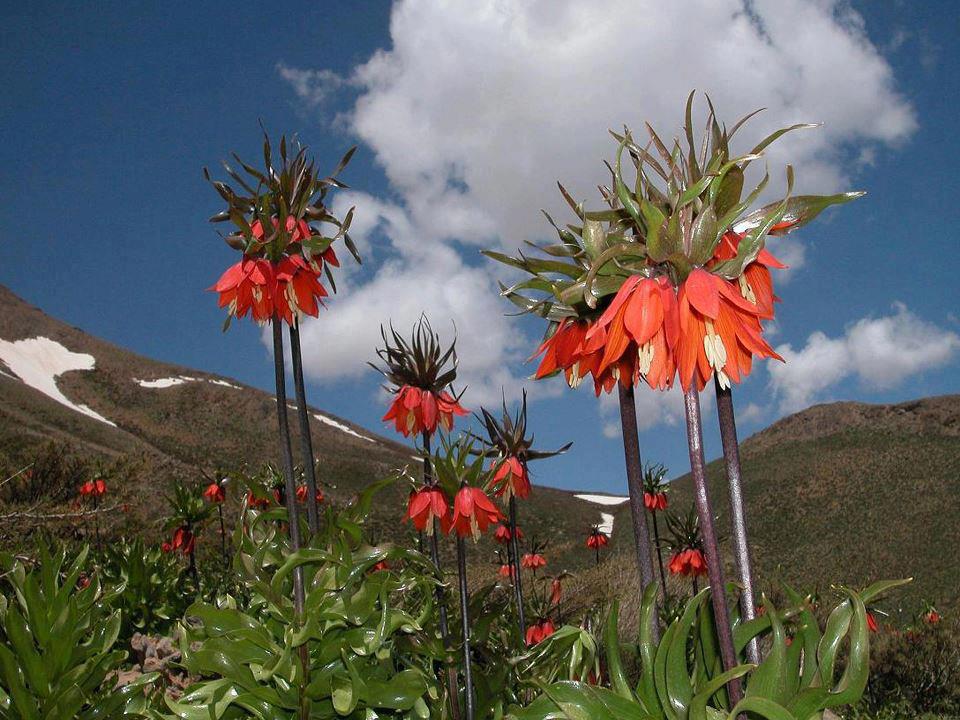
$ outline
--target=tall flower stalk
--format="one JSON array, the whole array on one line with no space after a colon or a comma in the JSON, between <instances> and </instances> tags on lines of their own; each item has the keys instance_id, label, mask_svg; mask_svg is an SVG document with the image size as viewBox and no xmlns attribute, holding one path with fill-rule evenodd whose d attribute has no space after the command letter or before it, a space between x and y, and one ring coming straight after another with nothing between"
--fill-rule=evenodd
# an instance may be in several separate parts
<instances>
[{"instance_id":1,"label":"tall flower stalk","mask_svg":"<svg viewBox=\"0 0 960 720\"><path fill-rule=\"evenodd\" d=\"M230 222L235 228L223 239L243 257L223 273L211 289L219 294L219 306L227 309L224 331L233 317L242 318L249 314L260 325L271 324L274 356L279 448L284 479L284 500L287 510L291 549L296 553L302 544L287 411L282 322L293 328L304 314L316 317L328 293L321 280L324 275L335 291L335 285L330 267L339 265L332 245L341 238L359 263L359 256L348 232L353 216L352 207L341 221L330 212L325 203L332 188L345 187L336 177L354 154L355 148L348 150L330 176L321 176L305 147L295 146L295 154L289 155L286 137L281 137L279 148L280 164L275 164L270 140L264 135L262 171L233 156L243 174L224 162L222 167L238 188L212 178L205 168L204 175L228 206L211 218L212 223ZM307 406L302 381L302 357L295 351L296 392L303 436L304 466L312 469L315 461L309 443L309 425L306 421ZM301 565L293 573L294 608L298 624L304 620L304 579ZM300 663L305 674L308 666L307 644L300 645ZM315 503L317 484L313 481L308 506ZM316 508L314 504L311 530L317 527Z\"/></svg>"},{"instance_id":2,"label":"tall flower stalk","mask_svg":"<svg viewBox=\"0 0 960 720\"><path fill-rule=\"evenodd\" d=\"M457 565L463 652L465 714L466 720L474 720L475 704L470 637L471 631L469 608L465 539L471 536L475 542L487 531L498 526L504 519L503 515L493 503L484 490L490 483L490 472L484 469L482 453L475 451L472 438L464 437L453 443L441 437L441 446L432 456L435 475L436 492L454 494L453 514L446 527L446 532L456 534Z\"/></svg>"},{"instance_id":3,"label":"tall flower stalk","mask_svg":"<svg viewBox=\"0 0 960 720\"><path fill-rule=\"evenodd\" d=\"M376 350L382 366L372 365L387 381L384 388L395 397L383 419L393 423L397 432L407 437L421 438L423 452L423 483L411 493L406 517L413 522L419 534L421 549L425 535L431 559L439 575L443 574L438 543L439 535L448 531L450 521L448 496L437 484L433 468L431 437L440 430L452 431L455 416L467 415L450 386L456 380L457 364L455 341L444 350L439 337L433 330L427 318L423 316L417 322L408 341L391 327L389 335L381 326L382 346ZM436 591L439 630L447 654L452 650L444 588L438 584ZM454 718L460 718L455 670L448 669L447 676L448 693Z\"/></svg>"},{"instance_id":4,"label":"tall flower stalk","mask_svg":"<svg viewBox=\"0 0 960 720\"><path fill-rule=\"evenodd\" d=\"M554 451L541 451L532 449L533 436L527 437L527 410L526 394L524 390L521 403L512 417L504 399L500 420L483 407L479 417L488 435L484 440L486 446L482 454L493 462L490 470L494 471L491 487L497 497L505 499L508 507L508 525L510 533L510 561L513 567L513 583L520 636L525 637L527 630L521 569L520 564L517 500L528 498L531 492L528 463L534 460L544 459L566 452L573 443L568 443Z\"/></svg>"},{"instance_id":5,"label":"tall flower stalk","mask_svg":"<svg viewBox=\"0 0 960 720\"><path fill-rule=\"evenodd\" d=\"M621 412L628 469L639 464L629 446L636 434L635 418L628 418L632 388L641 380L655 390L669 390L677 379L683 389L692 472L697 490L697 506L710 574L717 630L726 668L735 660L713 515L703 470L702 434L698 393L713 379L724 390L749 375L754 357L780 359L763 337L763 322L773 318L774 297L768 269L783 266L763 248L767 236L787 233L808 223L829 206L850 201L864 194L855 192L826 196L792 196L793 168L787 165L785 196L780 200L750 212L769 181L769 173L744 197L746 171L771 144L787 132L816 126L802 123L773 132L739 157L730 153L731 140L753 114L748 115L728 129L717 120L711 101L702 140L695 138L692 92L685 107L684 138L665 143L648 123L649 140L637 141L628 129L612 134L619 147L610 169L611 187L599 187L606 209L591 211L560 189L579 222L557 229L561 243L540 248L549 258L515 257L489 252L489 256L530 275L501 292L521 309L552 321L538 355L543 355L537 378L563 372L573 387L591 373L597 393L620 384ZM641 571L650 557L646 538L636 533ZM623 171L624 157L634 168L632 177ZM739 691L735 680L727 686L732 699Z\"/></svg>"},{"instance_id":6,"label":"tall flower stalk","mask_svg":"<svg viewBox=\"0 0 960 720\"><path fill-rule=\"evenodd\" d=\"M742 486L740 457L731 387L723 388L717 381L715 385L719 425L727 478L730 503L733 547L739 581L741 586L740 605L740 615L744 622L754 619L755 615L754 589L751 558L747 532ZM755 637L749 641L746 649L749 662L759 664L761 659L758 643Z\"/></svg>"},{"instance_id":7,"label":"tall flower stalk","mask_svg":"<svg viewBox=\"0 0 960 720\"><path fill-rule=\"evenodd\" d=\"M633 386L628 387L618 384L620 416L625 458L627 483L637 559L642 588L646 588L655 581L649 537L649 530L647 526L643 501L642 463L640 453L634 390ZM654 624L651 631L655 641L659 636L659 626ZM661 596L666 590L665 584L661 589Z\"/></svg>"},{"instance_id":8,"label":"tall flower stalk","mask_svg":"<svg viewBox=\"0 0 960 720\"><path fill-rule=\"evenodd\" d=\"M305 483L308 491L305 501L309 528L312 534L318 532L319 528L318 486L316 478L316 461L313 449L304 381L300 340L299 319L295 319L289 330L291 349L292 368L300 433L301 451L303 462Z\"/></svg>"},{"instance_id":9,"label":"tall flower stalk","mask_svg":"<svg viewBox=\"0 0 960 720\"><path fill-rule=\"evenodd\" d=\"M648 464L644 469L644 476L643 483L644 487L643 500L646 510L650 513L653 529L653 542L656 552L661 582L664 594L667 592L667 588L662 549L662 540L657 517L659 512L665 511L669 504L667 496L666 486L664 482L667 471L663 465L657 464Z\"/></svg>"}]
</instances>

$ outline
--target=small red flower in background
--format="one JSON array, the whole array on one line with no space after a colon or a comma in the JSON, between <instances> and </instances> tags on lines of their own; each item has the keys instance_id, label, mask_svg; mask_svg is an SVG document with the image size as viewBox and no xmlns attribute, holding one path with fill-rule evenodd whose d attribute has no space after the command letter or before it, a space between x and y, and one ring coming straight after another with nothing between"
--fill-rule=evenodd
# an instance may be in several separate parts
<instances>
[{"instance_id":1,"label":"small red flower in background","mask_svg":"<svg viewBox=\"0 0 960 720\"><path fill-rule=\"evenodd\" d=\"M191 553L194 549L196 539L194 534L185 526L181 526L175 530L172 541L169 546L171 551L179 550L182 554L187 555Z\"/></svg>"},{"instance_id":2,"label":"small red flower in background","mask_svg":"<svg viewBox=\"0 0 960 720\"><path fill-rule=\"evenodd\" d=\"M267 498L260 498L254 495L253 491L249 491L247 497L248 506L255 509L262 509L268 507L271 501Z\"/></svg>"},{"instance_id":3,"label":"small red flower in background","mask_svg":"<svg viewBox=\"0 0 960 720\"><path fill-rule=\"evenodd\" d=\"M283 487L273 487L272 493L274 500L278 505L284 505L283 491Z\"/></svg>"},{"instance_id":4,"label":"small red flower in background","mask_svg":"<svg viewBox=\"0 0 960 720\"><path fill-rule=\"evenodd\" d=\"M441 531L445 533L449 532L451 521L449 514L449 500L441 488L434 486L428 486L410 493L408 504L408 509L403 521L411 521L416 529L429 535L433 535L434 525L434 519L439 520Z\"/></svg>"},{"instance_id":5,"label":"small red flower in background","mask_svg":"<svg viewBox=\"0 0 960 720\"><path fill-rule=\"evenodd\" d=\"M587 548L596 550L607 546L609 541L607 534L601 531L598 527L594 527L586 540L586 546Z\"/></svg>"},{"instance_id":6,"label":"small red flower in background","mask_svg":"<svg viewBox=\"0 0 960 720\"><path fill-rule=\"evenodd\" d=\"M225 492L222 486L218 483L210 483L204 491L202 496L210 502L216 504L223 503L225 500Z\"/></svg>"},{"instance_id":7,"label":"small red flower in background","mask_svg":"<svg viewBox=\"0 0 960 720\"><path fill-rule=\"evenodd\" d=\"M930 625L934 625L937 624L941 621L942 617L935 609L930 609L924 616L924 622Z\"/></svg>"},{"instance_id":8,"label":"small red flower in background","mask_svg":"<svg viewBox=\"0 0 960 720\"><path fill-rule=\"evenodd\" d=\"M707 566L705 556L701 550L695 548L693 549L687 549L676 552L669 561L668 568L671 573L691 577L706 575L707 571Z\"/></svg>"},{"instance_id":9,"label":"small red flower in background","mask_svg":"<svg viewBox=\"0 0 960 720\"><path fill-rule=\"evenodd\" d=\"M560 604L562 597L562 591L561 578L558 576L553 579L551 583L551 588L550 603L555 606Z\"/></svg>"},{"instance_id":10,"label":"small red flower in background","mask_svg":"<svg viewBox=\"0 0 960 720\"><path fill-rule=\"evenodd\" d=\"M90 586L91 581L86 573L81 573L78 578L77 583L77 588L81 590L85 589Z\"/></svg>"},{"instance_id":11,"label":"small red flower in background","mask_svg":"<svg viewBox=\"0 0 960 720\"><path fill-rule=\"evenodd\" d=\"M502 577L507 577L511 578L511 580L515 578L515 567L511 564L501 564L498 570L498 575Z\"/></svg>"},{"instance_id":12,"label":"small red flower in background","mask_svg":"<svg viewBox=\"0 0 960 720\"><path fill-rule=\"evenodd\" d=\"M406 436L417 435L425 432L432 435L439 425L448 432L453 428L453 415L466 416L467 412L454 397L445 391L437 393L404 384L398 391L387 413L383 416L382 421L394 421L396 431Z\"/></svg>"},{"instance_id":13,"label":"small red flower in background","mask_svg":"<svg viewBox=\"0 0 960 720\"><path fill-rule=\"evenodd\" d=\"M79 495L87 497L98 497L103 495L108 491L104 480L100 479L97 479L93 481L87 481L82 484L79 489Z\"/></svg>"},{"instance_id":14,"label":"small red flower in background","mask_svg":"<svg viewBox=\"0 0 960 720\"><path fill-rule=\"evenodd\" d=\"M508 457L502 462L495 475L492 483L497 497L508 497L515 496L521 499L529 498L531 487L527 470L524 464L517 457Z\"/></svg>"},{"instance_id":15,"label":"small red flower in background","mask_svg":"<svg viewBox=\"0 0 960 720\"><path fill-rule=\"evenodd\" d=\"M454 512L451 524L452 529L461 537L471 535L476 542L482 534L489 526L502 520L504 516L480 488L465 486L456 495L454 503Z\"/></svg>"},{"instance_id":16,"label":"small red flower in background","mask_svg":"<svg viewBox=\"0 0 960 720\"><path fill-rule=\"evenodd\" d=\"M654 493L645 492L643 500L645 508L652 512L665 510L668 506L668 501L667 494L662 492Z\"/></svg>"},{"instance_id":17,"label":"small red flower in background","mask_svg":"<svg viewBox=\"0 0 960 720\"><path fill-rule=\"evenodd\" d=\"M495 541L500 544L506 545L512 540L512 536L510 528L505 522L497 526L494 536ZM518 541L524 539L524 534L521 528L517 525L516 530L516 537Z\"/></svg>"},{"instance_id":18,"label":"small red flower in background","mask_svg":"<svg viewBox=\"0 0 960 720\"><path fill-rule=\"evenodd\" d=\"M304 485L299 485L296 490L296 498L298 502L302 504L305 503L308 496L308 488ZM324 496L321 490L317 490L315 498L317 504L322 504L324 501Z\"/></svg>"},{"instance_id":19,"label":"small red flower in background","mask_svg":"<svg viewBox=\"0 0 960 720\"><path fill-rule=\"evenodd\" d=\"M385 560L381 560L375 564L370 568L370 572L386 571L390 569L389 563Z\"/></svg>"},{"instance_id":20,"label":"small red flower in background","mask_svg":"<svg viewBox=\"0 0 960 720\"><path fill-rule=\"evenodd\" d=\"M868 630L873 633L879 632L879 625L873 613L868 611L866 616L867 622Z\"/></svg>"},{"instance_id":21,"label":"small red flower in background","mask_svg":"<svg viewBox=\"0 0 960 720\"><path fill-rule=\"evenodd\" d=\"M528 647L538 644L555 633L555 628L551 620L547 619L541 619L527 629L525 641Z\"/></svg>"},{"instance_id":22,"label":"small red flower in background","mask_svg":"<svg viewBox=\"0 0 960 720\"><path fill-rule=\"evenodd\" d=\"M521 566L526 569L535 570L546 566L547 562L543 555L536 553L526 553L521 558Z\"/></svg>"},{"instance_id":23,"label":"small red flower in background","mask_svg":"<svg viewBox=\"0 0 960 720\"><path fill-rule=\"evenodd\" d=\"M170 542L164 541L161 545L161 551L164 553L168 553L172 551L172 546Z\"/></svg>"}]
</instances>

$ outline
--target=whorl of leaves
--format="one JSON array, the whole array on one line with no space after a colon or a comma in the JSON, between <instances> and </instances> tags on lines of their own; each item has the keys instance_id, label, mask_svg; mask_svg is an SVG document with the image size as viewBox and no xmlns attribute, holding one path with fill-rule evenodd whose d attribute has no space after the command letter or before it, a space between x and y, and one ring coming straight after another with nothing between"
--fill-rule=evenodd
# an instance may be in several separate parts
<instances>
[{"instance_id":1,"label":"whorl of leaves","mask_svg":"<svg viewBox=\"0 0 960 720\"><path fill-rule=\"evenodd\" d=\"M224 237L228 245L247 256L264 257L276 262L284 255L302 254L307 260L322 253L341 237L358 264L362 261L349 232L355 208L350 208L342 220L336 217L327 206L328 196L333 188L345 189L349 187L337 178L352 158L357 148L350 148L331 173L322 176L312 158L307 158L307 148L294 139L290 151L296 150L295 155L288 154L287 136L281 136L279 147L280 164L276 166L269 137L264 131L263 156L263 169L258 169L243 161L235 152L231 155L244 173L237 172L226 160L222 164L225 172L237 184L238 190L226 182L213 179L206 167L202 172L228 206L211 218L210 222L232 222L236 229ZM296 230L287 230L288 218L308 223L310 234L309 238L291 242ZM309 224L314 222L334 226L333 235L326 234ZM254 236L253 225L258 222L263 230L260 238ZM328 267L325 263L326 274L332 288L337 290Z\"/></svg>"},{"instance_id":2,"label":"whorl of leaves","mask_svg":"<svg viewBox=\"0 0 960 720\"><path fill-rule=\"evenodd\" d=\"M483 425L487 433L487 438L484 442L487 446L483 453L487 457L515 457L524 462L552 457L565 452L573 445L571 441L555 451L541 451L532 449L534 435L527 436L527 406L526 393L524 389L521 403L512 417L504 399L500 421L485 408L481 407L478 419Z\"/></svg>"},{"instance_id":3,"label":"whorl of leaves","mask_svg":"<svg viewBox=\"0 0 960 720\"><path fill-rule=\"evenodd\" d=\"M745 154L733 157L729 144L736 133L758 110L740 119L729 129L718 121L709 97L707 122L699 143L693 126L693 92L687 99L683 141L676 137L669 146L649 124L645 124L649 140L643 145L628 128L611 134L618 144L614 164L605 163L611 178L610 185L597 187L607 209L589 211L558 182L561 194L579 221L560 228L549 214L543 212L559 236L559 244L541 246L527 242L547 257L530 257L520 251L516 257L485 250L485 256L528 273L529 277L511 286L501 285L501 293L522 310L557 322L567 317L593 318L629 275L668 276L676 286L694 269L709 262L725 233L731 230L744 234L736 256L710 267L709 272L735 280L763 249L766 236L788 233L812 221L824 208L863 196L862 191L825 196L791 196L794 170L788 165L785 198L750 211L770 180L768 174L744 197L745 171L771 143L792 130L817 127L812 124L798 124L772 132ZM634 167L634 178L627 178L622 167L625 150Z\"/></svg>"},{"instance_id":4,"label":"whorl of leaves","mask_svg":"<svg viewBox=\"0 0 960 720\"><path fill-rule=\"evenodd\" d=\"M437 393L444 390L456 379L457 367L456 339L444 350L438 334L434 332L427 317L423 314L415 325L408 342L390 324L389 333L381 326L383 347L377 348L376 353L384 366L367 363L385 377L389 383L383 386L391 393L406 385Z\"/></svg>"}]
</instances>

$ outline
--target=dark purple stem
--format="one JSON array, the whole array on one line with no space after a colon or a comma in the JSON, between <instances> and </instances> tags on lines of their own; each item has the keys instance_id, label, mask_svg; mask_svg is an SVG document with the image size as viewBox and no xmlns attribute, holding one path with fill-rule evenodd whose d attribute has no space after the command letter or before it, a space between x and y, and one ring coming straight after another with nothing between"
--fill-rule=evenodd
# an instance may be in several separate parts
<instances>
[{"instance_id":1,"label":"dark purple stem","mask_svg":"<svg viewBox=\"0 0 960 720\"><path fill-rule=\"evenodd\" d=\"M695 491L695 501L706 558L714 617L724 669L729 670L738 665L734 647L726 596L723 569L714 520L707 484L702 439L702 426L699 399L695 386L683 393L687 428L687 436L691 468ZM735 706L742 698L742 687L739 677L727 683L730 706Z\"/></svg>"},{"instance_id":2,"label":"dark purple stem","mask_svg":"<svg viewBox=\"0 0 960 720\"><path fill-rule=\"evenodd\" d=\"M299 322L296 318L289 329L291 347L292 367L300 432L301 452L304 469L305 481L308 493L306 500L308 523L311 533L317 533L319 529L319 510L317 506L317 484L315 470L315 457L313 451L302 365L302 357L299 330Z\"/></svg>"},{"instance_id":3,"label":"dark purple stem","mask_svg":"<svg viewBox=\"0 0 960 720\"><path fill-rule=\"evenodd\" d=\"M734 551L742 592L740 598L741 617L744 622L754 619L755 615L752 567L746 525L742 485L741 465L731 388L722 388L715 380L718 416L728 483ZM760 655L757 639L752 638L746 648L748 661L759 665Z\"/></svg>"},{"instance_id":4,"label":"dark purple stem","mask_svg":"<svg viewBox=\"0 0 960 720\"><path fill-rule=\"evenodd\" d=\"M517 516L515 495L511 494L509 501L509 523L511 535L510 545L512 552L513 581L516 607L517 607L518 619L521 640L523 644L526 633L526 626L520 560L519 545L517 535Z\"/></svg>"},{"instance_id":5,"label":"dark purple stem","mask_svg":"<svg viewBox=\"0 0 960 720\"><path fill-rule=\"evenodd\" d=\"M464 690L466 710L466 720L474 720L474 706L470 633L470 621L469 616L465 540L458 535L456 542L460 597L460 603L463 643L464 673L465 686Z\"/></svg>"},{"instance_id":6,"label":"dark purple stem","mask_svg":"<svg viewBox=\"0 0 960 720\"><path fill-rule=\"evenodd\" d=\"M643 492L642 470L633 386L625 387L618 381L619 400L630 508L633 524L636 552L641 581L641 592L652 583L656 582L653 569L649 533L646 522ZM655 623L653 627L653 642L659 641L659 627ZM662 593L666 588L660 588Z\"/></svg>"},{"instance_id":7,"label":"dark purple stem","mask_svg":"<svg viewBox=\"0 0 960 720\"><path fill-rule=\"evenodd\" d=\"M443 586L438 584L435 591L435 595L438 609L438 623L444 648L449 656L451 645L448 623L448 616L445 600ZM454 720L460 720L460 711L458 698L457 675L455 668L444 662L448 690L451 706L451 714ZM430 434L426 431L421 435L424 449L423 478L425 486L432 486L434 482L432 470L432 460ZM438 573L442 576L442 572L438 544L438 537L441 531L438 521L434 517L432 531L430 535L430 551L431 559ZM421 552L423 541L423 533L420 534Z\"/></svg>"},{"instance_id":8,"label":"dark purple stem","mask_svg":"<svg viewBox=\"0 0 960 720\"><path fill-rule=\"evenodd\" d=\"M280 318L274 315L272 325L278 427L282 465L284 476L284 502L288 515L288 531L293 552L297 552L301 546L299 515L296 500L296 493L289 426L288 424L282 330ZM299 717L306 718L308 713L305 689L309 683L309 649L305 642L299 647L298 654L302 670L300 681L300 700ZM296 621L298 625L303 621L305 598L303 571L302 566L297 566L293 573L294 606Z\"/></svg>"}]
</instances>

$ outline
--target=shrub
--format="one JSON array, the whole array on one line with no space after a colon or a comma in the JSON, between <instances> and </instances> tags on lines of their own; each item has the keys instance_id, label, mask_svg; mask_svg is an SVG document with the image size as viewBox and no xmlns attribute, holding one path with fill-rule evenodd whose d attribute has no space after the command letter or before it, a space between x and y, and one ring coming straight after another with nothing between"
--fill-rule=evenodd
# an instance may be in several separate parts
<instances>
[{"instance_id":1,"label":"shrub","mask_svg":"<svg viewBox=\"0 0 960 720\"><path fill-rule=\"evenodd\" d=\"M943 717L960 717L960 623L953 619L933 625L923 624L915 629L903 631L885 629L874 637L874 648L871 661L871 675L861 709L868 713L878 713L887 708L908 708L910 712L900 717L915 717L928 713Z\"/></svg>"},{"instance_id":2,"label":"shrub","mask_svg":"<svg viewBox=\"0 0 960 720\"><path fill-rule=\"evenodd\" d=\"M734 625L734 642L740 654L751 638L763 635L770 638L771 649L759 666L742 664L723 673L720 662L711 607L705 603L709 590L703 590L687 602L681 617L669 625L658 645L650 639L658 586L651 584L644 594L641 611L639 680L631 681L623 667L617 625L617 604L610 613L605 634L606 656L610 681L610 689L579 682L559 682L543 686L543 694L527 707L514 709L511 715L519 720L546 720L560 716L612 720L626 717L649 720L710 720L736 717L738 713L750 713L753 717L777 720L818 717L823 710L857 703L866 687L869 662L869 636L864 602L900 582L878 583L859 593L852 592L833 610L822 632L806 600L792 593L793 605L780 612L771 606L761 618ZM732 709L724 687L731 678L745 678L745 698ZM841 673L838 667L840 649L847 644L847 658Z\"/></svg>"},{"instance_id":3,"label":"shrub","mask_svg":"<svg viewBox=\"0 0 960 720\"><path fill-rule=\"evenodd\" d=\"M129 640L135 632L166 635L192 601L192 595L184 589L184 568L174 555L162 552L158 547L147 547L141 537L130 541L123 539L111 543L104 548L101 568L103 583L116 586L109 603L112 607L120 611L120 639Z\"/></svg>"},{"instance_id":4,"label":"shrub","mask_svg":"<svg viewBox=\"0 0 960 720\"><path fill-rule=\"evenodd\" d=\"M0 597L0 718L30 720L50 719L107 720L140 716L145 707L144 687L153 681L154 675L145 675L131 685L115 690L115 674L128 653L115 647L121 623L119 611L108 609L109 593L104 592L97 578L83 579L82 571L87 555L86 547L66 568L66 552L62 549L51 553L41 544L37 563L29 571L24 562L7 555L0 556L4 574L5 593Z\"/></svg>"},{"instance_id":5,"label":"shrub","mask_svg":"<svg viewBox=\"0 0 960 720\"><path fill-rule=\"evenodd\" d=\"M282 524L287 519L284 508L247 512L237 535L236 567L252 597L244 610L228 595L215 603L197 602L187 612L181 635L182 663L190 673L206 678L188 688L180 700L166 699L176 717L231 718L329 718L339 714L355 717L430 717L430 706L439 700L441 692L434 666L444 655L432 626L434 573L426 558L413 551L388 546L372 547L361 542L360 524L379 485L366 490L355 504L340 515L326 514L327 531L308 546L292 554ZM306 611L302 620L297 617L291 597L294 569L304 569Z\"/></svg>"}]
</instances>

